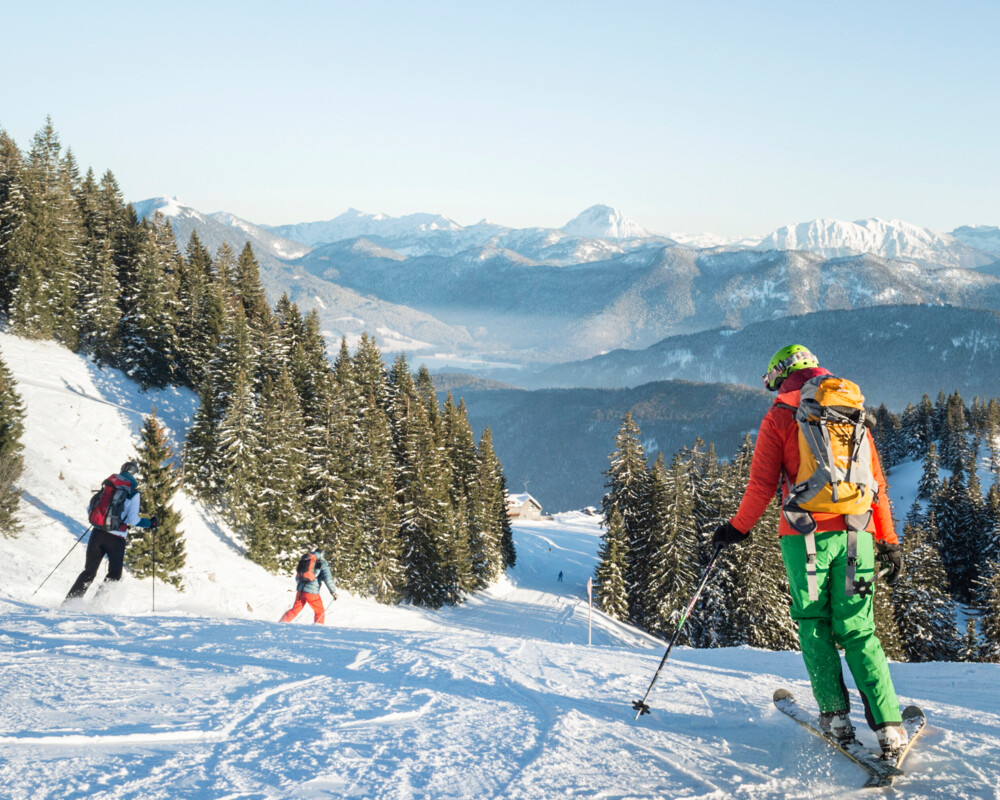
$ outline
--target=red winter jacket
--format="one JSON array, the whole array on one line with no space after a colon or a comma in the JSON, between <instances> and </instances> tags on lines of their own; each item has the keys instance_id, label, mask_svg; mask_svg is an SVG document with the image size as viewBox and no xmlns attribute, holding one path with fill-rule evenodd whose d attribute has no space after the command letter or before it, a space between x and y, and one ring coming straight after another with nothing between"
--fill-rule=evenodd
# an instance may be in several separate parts
<instances>
[{"instance_id":1,"label":"red winter jacket","mask_svg":"<svg viewBox=\"0 0 1000 800\"><path fill-rule=\"evenodd\" d=\"M765 414L756 439L749 480L737 513L731 520L733 527L742 532L749 532L763 513L780 483L782 487L782 501L787 495L789 483L782 478L786 474L793 483L799 468L798 432L794 412L777 404L784 404L798 408L801 387L811 377L832 374L819 366L795 371L784 382L772 408ZM878 541L897 545L885 479L870 431L866 431L872 452L872 471L879 488L877 501L873 508L873 515L867 529ZM843 515L827 513L814 513L818 531L844 530L846 526ZM782 514L779 524L779 535L800 535L788 523Z\"/></svg>"}]
</instances>

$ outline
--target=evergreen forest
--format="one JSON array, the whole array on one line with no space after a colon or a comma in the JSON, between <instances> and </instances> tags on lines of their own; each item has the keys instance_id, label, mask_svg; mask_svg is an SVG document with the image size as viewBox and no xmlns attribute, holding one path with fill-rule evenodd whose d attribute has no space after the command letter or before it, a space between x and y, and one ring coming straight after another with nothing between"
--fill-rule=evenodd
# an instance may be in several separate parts
<instances>
[{"instance_id":1,"label":"evergreen forest","mask_svg":"<svg viewBox=\"0 0 1000 800\"><path fill-rule=\"evenodd\" d=\"M291 570L304 548L324 547L337 580L348 589L390 604L402 601L433 607L456 603L493 580L516 559L505 507L505 478L487 429L476 443L463 402L438 402L428 370L413 372L403 355L387 368L373 340L364 334L352 353L345 340L331 362L315 311L304 314L285 296L270 308L261 285L258 261L249 243L238 254L226 243L211 254L194 233L181 251L167 219L139 220L111 172L82 174L71 149L64 149L48 119L25 153L0 129L0 309L11 331L27 338L54 340L104 366L118 368L143 387L184 386L196 391L201 401L178 464L154 413L144 424L138 458L143 471L142 513L161 519L155 538L141 531L130 543L126 562L137 576L149 575L155 558L157 576L177 584L185 558L181 520L169 501L181 483L220 511L245 543L247 556L271 570ZM0 373L0 484L0 529L13 534L23 409L5 368Z\"/></svg>"}]
</instances>

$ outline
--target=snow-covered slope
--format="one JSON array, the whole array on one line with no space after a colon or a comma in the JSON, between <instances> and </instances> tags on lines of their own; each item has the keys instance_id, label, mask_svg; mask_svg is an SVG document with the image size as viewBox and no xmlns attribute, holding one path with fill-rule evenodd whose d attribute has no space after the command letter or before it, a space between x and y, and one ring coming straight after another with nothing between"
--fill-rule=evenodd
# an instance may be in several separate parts
<instances>
[{"instance_id":1,"label":"snow-covered slope","mask_svg":"<svg viewBox=\"0 0 1000 800\"><path fill-rule=\"evenodd\" d=\"M900 221L872 218L851 222L829 219L819 219L781 227L766 237L755 247L759 250L804 250L816 253L826 258L834 258L868 253L884 258L909 259L940 266L972 268L992 261L985 253L973 249L952 235Z\"/></svg>"},{"instance_id":2,"label":"snow-covered slope","mask_svg":"<svg viewBox=\"0 0 1000 800\"><path fill-rule=\"evenodd\" d=\"M0 539L0 652L4 685L0 701L0 795L11 800L58 798L441 798L798 798L853 796L865 777L854 765L771 709L772 688L785 684L811 705L799 654L752 650L674 651L650 699L653 714L635 723L630 703L643 694L662 653L662 643L595 612L592 645L587 646L586 580L593 570L600 531L595 518L576 513L515 527L518 563L509 576L461 607L435 612L406 607L388 608L341 592L325 627L273 622L291 600L290 576L272 576L243 559L232 536L189 499L180 497L189 554L183 594L157 585L155 613L151 612L151 583L126 579L100 596L66 608L59 602L83 561L78 547L36 596L32 592L77 537L88 491L132 451L141 418L154 404L177 436L189 422L194 398L180 391L141 393L115 371L101 371L53 344L33 343L0 334L0 348L27 402L25 531L15 540ZM900 698L923 706L931 724L896 785L907 798L984 798L1000 793L1000 666L962 664L891 665Z\"/></svg>"}]
</instances>

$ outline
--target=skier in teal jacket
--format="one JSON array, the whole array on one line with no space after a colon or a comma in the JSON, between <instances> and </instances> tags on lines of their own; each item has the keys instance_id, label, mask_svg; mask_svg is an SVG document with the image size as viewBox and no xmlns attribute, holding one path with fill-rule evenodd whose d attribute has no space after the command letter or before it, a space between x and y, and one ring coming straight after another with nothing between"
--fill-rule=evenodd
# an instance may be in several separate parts
<instances>
[{"instance_id":1,"label":"skier in teal jacket","mask_svg":"<svg viewBox=\"0 0 1000 800\"><path fill-rule=\"evenodd\" d=\"M296 574L297 582L295 603L281 618L280 622L291 622L308 603L314 613L314 624L325 624L325 609L320 593L322 584L326 584L334 602L337 598L332 572L322 550L317 549L303 555L299 563Z\"/></svg>"}]
</instances>

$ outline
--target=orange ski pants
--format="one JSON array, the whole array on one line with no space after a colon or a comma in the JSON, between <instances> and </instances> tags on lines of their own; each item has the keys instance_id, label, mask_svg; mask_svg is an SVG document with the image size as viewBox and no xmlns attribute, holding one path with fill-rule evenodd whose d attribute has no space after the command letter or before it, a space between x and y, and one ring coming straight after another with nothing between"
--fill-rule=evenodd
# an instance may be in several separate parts
<instances>
[{"instance_id":1,"label":"orange ski pants","mask_svg":"<svg viewBox=\"0 0 1000 800\"><path fill-rule=\"evenodd\" d=\"M315 616L314 622L317 624L324 624L325 620L324 604L320 595L300 591L297 593L295 601L291 609L285 612L279 622L292 622L307 604L312 608Z\"/></svg>"}]
</instances>

